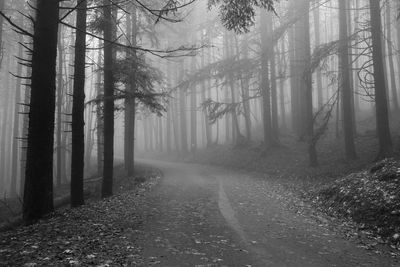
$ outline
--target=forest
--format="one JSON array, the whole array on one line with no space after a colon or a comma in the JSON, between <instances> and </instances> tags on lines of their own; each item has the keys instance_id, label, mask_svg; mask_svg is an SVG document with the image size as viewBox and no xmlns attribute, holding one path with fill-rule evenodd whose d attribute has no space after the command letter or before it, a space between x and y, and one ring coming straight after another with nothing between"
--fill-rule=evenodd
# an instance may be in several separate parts
<instances>
[{"instance_id":1,"label":"forest","mask_svg":"<svg viewBox=\"0 0 400 267\"><path fill-rule=\"evenodd\" d=\"M34 227L69 205L71 213L82 211L81 215L61 215L81 217L98 223L88 215L98 209L118 210L120 217L172 208L166 204L172 197L184 211L186 201L196 209L181 216L186 223L195 214L201 214L201 225L216 223L216 228L208 229L209 236L221 224L211 221L205 196L214 190L218 215L236 237L251 247L262 242L254 239L261 232L248 232L251 220L240 209L252 194L269 196L253 202L260 206L265 200L268 211L256 210L259 217L275 212L291 219L283 210L288 209L312 215L321 224L346 224L347 232L367 231L366 249L376 249L388 258L369 258L349 243L335 236L333 247L348 248L361 261L395 267L400 245L400 164L398 159L400 144L400 0L159 0L26 0L0 0L0 225L27 238L28 234L17 227ZM264 242L262 249L248 248L250 255L232 257L232 262L221 256L163 261L152 256L135 263L132 259L115 262L116 256L107 263L109 252L80 259L63 259L52 264L115 266L177 266L188 264L198 266L289 266L297 260L290 253L281 255ZM0 264L23 265L29 262L12 262L11 241L4 241L0 246ZM315 243L315 247L330 247L324 260L338 262L337 256L342 254L324 243ZM314 254L307 252L302 266L327 266L325 261L308 261ZM159 221L181 217L163 211ZM265 178L244 178L254 172ZM291 199L279 204L266 199ZM345 259L336 266L353 266ZM37 258L35 264L46 265L45 260ZM154 245L145 242L150 251L155 253ZM280 244L274 239L272 247L289 246ZM12 232L7 232L6 240L12 240ZM316 227L302 222L307 229ZM107 216L99 224L107 225ZM212 265L195 265L203 261ZM150 201L139 208L141 201Z\"/></svg>"}]
</instances>

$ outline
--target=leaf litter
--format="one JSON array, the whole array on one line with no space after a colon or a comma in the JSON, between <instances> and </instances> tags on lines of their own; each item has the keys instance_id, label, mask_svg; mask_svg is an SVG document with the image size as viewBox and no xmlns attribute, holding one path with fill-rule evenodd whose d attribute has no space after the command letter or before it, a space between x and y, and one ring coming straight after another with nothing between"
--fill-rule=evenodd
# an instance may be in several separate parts
<instances>
[{"instance_id":1,"label":"leaf litter","mask_svg":"<svg viewBox=\"0 0 400 267\"><path fill-rule=\"evenodd\" d=\"M10 231L0 233L0 266L80 266L84 265L99 266L130 266L140 264L145 261L141 256L141 248L134 243L138 235L142 220L136 210L141 204L144 194L157 184L160 178L159 172L152 171L149 175L148 179L133 189L101 201L91 202L79 208L59 210L33 225L20 227Z\"/></svg>"}]
</instances>

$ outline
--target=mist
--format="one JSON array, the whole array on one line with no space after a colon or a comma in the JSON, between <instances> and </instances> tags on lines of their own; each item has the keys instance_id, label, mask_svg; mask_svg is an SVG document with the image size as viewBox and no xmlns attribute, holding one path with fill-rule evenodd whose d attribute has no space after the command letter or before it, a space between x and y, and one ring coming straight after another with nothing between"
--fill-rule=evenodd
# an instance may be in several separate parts
<instances>
[{"instance_id":1,"label":"mist","mask_svg":"<svg viewBox=\"0 0 400 267\"><path fill-rule=\"evenodd\" d=\"M0 246L0 265L59 264L108 266L147 266L154 263L163 266L211 264L221 266L325 266L328 262L350 267L344 248L357 256L356 265L366 262L391 266L397 261L400 231L398 223L399 153L400 35L399 2L392 0L292 0L286 1L154 0L73 0L60 2L0 0L0 236L6 232L9 238L24 225L32 225L59 216L60 209L78 213L70 223L89 218L95 224L114 225L113 218L131 216L125 224L142 233L140 243L130 237L128 247L137 248L143 246L147 252L135 252L140 259L136 262L127 256L110 256L114 252L87 252L93 262L72 253L71 259L52 259L48 262L32 256L25 262L12 260L20 248L4 241ZM343 236L344 223L348 234L368 230L367 247L386 252L372 256L357 247L358 242ZM169 233L170 228L182 233L204 247L190 250L184 241ZM108 215L98 222L93 212L103 208ZM304 235L298 241L299 247L292 246L289 238ZM155 248L168 248L165 260ZM29 238L29 233L19 234L20 241ZM376 239L384 248L376 248L372 239ZM158 222L165 222L165 234L159 227ZM314 241L309 235L313 230L317 237ZM277 232L285 236L280 244ZM315 247L305 252L303 246ZM345 222L339 227L336 218ZM132 203L143 203L141 209ZM333 236L331 244L325 236Z\"/></svg>"}]
</instances>

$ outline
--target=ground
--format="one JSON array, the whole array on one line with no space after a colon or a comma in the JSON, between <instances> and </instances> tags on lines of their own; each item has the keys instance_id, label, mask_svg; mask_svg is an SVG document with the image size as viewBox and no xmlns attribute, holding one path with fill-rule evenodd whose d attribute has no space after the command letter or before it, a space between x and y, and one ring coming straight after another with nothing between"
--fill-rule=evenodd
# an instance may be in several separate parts
<instances>
[{"instance_id":1,"label":"ground","mask_svg":"<svg viewBox=\"0 0 400 267\"><path fill-rule=\"evenodd\" d=\"M142 163L156 167L163 172L163 177L159 179L155 178L149 183L133 191L129 191L105 201L95 202L78 209L62 211L36 225L20 228L0 234L0 265L52 266L71 265L119 266L334 266L400 266L395 253L387 248L379 250L366 250L363 245L353 241L346 240L334 231L323 215L314 212L310 206L271 177L244 171L231 170L207 165L153 161L146 160Z\"/></svg>"}]
</instances>

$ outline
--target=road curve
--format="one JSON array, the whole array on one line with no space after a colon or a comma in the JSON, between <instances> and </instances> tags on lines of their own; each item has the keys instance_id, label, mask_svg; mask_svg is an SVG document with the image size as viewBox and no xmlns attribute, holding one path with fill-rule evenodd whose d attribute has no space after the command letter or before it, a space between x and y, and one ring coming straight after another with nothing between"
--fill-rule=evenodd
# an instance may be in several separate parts
<instances>
[{"instance_id":1,"label":"road curve","mask_svg":"<svg viewBox=\"0 0 400 267\"><path fill-rule=\"evenodd\" d=\"M135 241L141 246L145 262L144 266L154 265L159 266L400 266L399 262L389 256L376 254L359 247L357 244L343 239L311 218L288 210L282 204L283 199L279 192L274 191L267 181L255 177L245 172L239 172L213 167L194 164L174 163L151 160L140 160L140 164L148 164L161 170L163 174L161 182L146 197L143 208L143 222L142 237Z\"/></svg>"}]
</instances>

